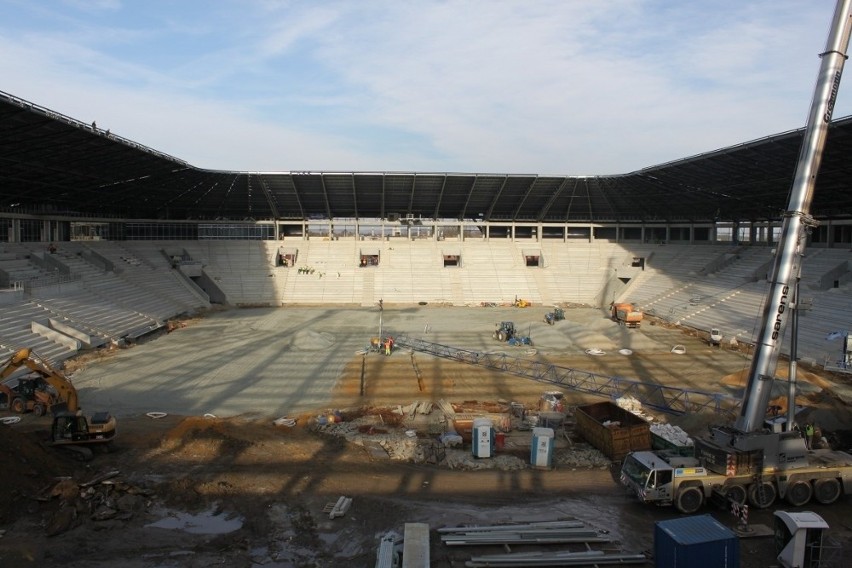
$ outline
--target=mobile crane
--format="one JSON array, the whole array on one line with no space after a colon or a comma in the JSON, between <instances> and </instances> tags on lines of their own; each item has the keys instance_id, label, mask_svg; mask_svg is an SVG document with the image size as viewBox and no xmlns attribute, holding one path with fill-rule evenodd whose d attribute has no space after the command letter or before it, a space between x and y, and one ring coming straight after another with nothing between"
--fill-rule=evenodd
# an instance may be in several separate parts
<instances>
[{"instance_id":1,"label":"mobile crane","mask_svg":"<svg viewBox=\"0 0 852 568\"><path fill-rule=\"evenodd\" d=\"M790 404L785 429L765 419L787 318L797 299L795 295L808 228L816 224L809 214L813 190L840 81L852 27L852 0L838 0L820 70L795 174L764 308L762 327L756 342L740 413L733 425L713 427L707 436L695 437L695 457L674 456L662 451L643 451L630 454L623 460L620 481L646 503L673 505L682 513L693 513L715 495L739 504L748 503L757 508L768 508L779 496L794 506L801 506L813 499L822 504L829 504L852 492L852 454L832 450L810 450L800 432L793 430L795 404ZM791 355L791 377L795 368L795 357ZM795 343L795 316L792 336Z\"/></svg>"},{"instance_id":2,"label":"mobile crane","mask_svg":"<svg viewBox=\"0 0 852 568\"><path fill-rule=\"evenodd\" d=\"M28 348L23 348L14 353L0 368L0 380L10 378L21 369L29 369L29 374L19 380L19 387L9 387L4 384L0 392L6 394L10 409L16 412L24 412L30 410L39 417L48 411L53 412L53 421L47 440L48 445L64 448L77 459L86 460L93 458L91 445L107 447L114 440L116 433L116 419L108 412L99 412L87 417L81 412L77 391L71 381Z\"/></svg>"}]
</instances>

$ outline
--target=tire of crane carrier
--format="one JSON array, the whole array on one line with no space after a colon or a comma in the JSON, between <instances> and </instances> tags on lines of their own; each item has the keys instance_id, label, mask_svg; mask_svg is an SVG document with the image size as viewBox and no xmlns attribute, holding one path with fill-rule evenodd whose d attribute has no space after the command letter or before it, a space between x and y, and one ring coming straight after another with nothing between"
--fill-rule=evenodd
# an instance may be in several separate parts
<instances>
[{"instance_id":1,"label":"tire of crane carrier","mask_svg":"<svg viewBox=\"0 0 852 568\"><path fill-rule=\"evenodd\" d=\"M44 405L39 403L34 405L33 409L33 413L36 417L40 417L44 415L46 413L46 409Z\"/></svg>"},{"instance_id":2,"label":"tire of crane carrier","mask_svg":"<svg viewBox=\"0 0 852 568\"><path fill-rule=\"evenodd\" d=\"M815 481L814 486L814 497L817 502L826 505L831 504L838 500L842 492L840 484L838 480L834 478L827 478Z\"/></svg>"},{"instance_id":3,"label":"tire of crane carrier","mask_svg":"<svg viewBox=\"0 0 852 568\"><path fill-rule=\"evenodd\" d=\"M796 480L788 484L785 497L786 501L791 505L795 507L799 507L804 505L810 501L813 494L813 489L809 481L800 479L801 480Z\"/></svg>"},{"instance_id":4,"label":"tire of crane carrier","mask_svg":"<svg viewBox=\"0 0 852 568\"><path fill-rule=\"evenodd\" d=\"M749 499L749 503L756 508L763 509L770 507L774 503L777 496L777 491L773 483L769 481L763 481L763 482L752 484L749 488L748 493Z\"/></svg>"},{"instance_id":5,"label":"tire of crane carrier","mask_svg":"<svg viewBox=\"0 0 852 568\"><path fill-rule=\"evenodd\" d=\"M14 413L23 414L26 409L26 405L24 401L19 397L12 399L10 404L10 408Z\"/></svg>"},{"instance_id":6,"label":"tire of crane carrier","mask_svg":"<svg viewBox=\"0 0 852 568\"><path fill-rule=\"evenodd\" d=\"M675 500L676 508L681 512L687 514L691 514L697 511L702 506L704 499L703 490L697 486L691 486L679 489Z\"/></svg>"},{"instance_id":7,"label":"tire of crane carrier","mask_svg":"<svg viewBox=\"0 0 852 568\"><path fill-rule=\"evenodd\" d=\"M744 485L731 485L726 489L724 494L727 500L734 503L741 505L745 504L747 500L747 491Z\"/></svg>"}]
</instances>

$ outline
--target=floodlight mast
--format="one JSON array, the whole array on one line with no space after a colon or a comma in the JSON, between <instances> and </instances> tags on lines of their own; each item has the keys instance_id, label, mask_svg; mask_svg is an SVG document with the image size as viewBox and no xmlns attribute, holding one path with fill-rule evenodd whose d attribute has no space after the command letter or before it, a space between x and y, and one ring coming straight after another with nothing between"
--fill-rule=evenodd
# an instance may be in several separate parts
<instances>
[{"instance_id":1,"label":"floodlight mast","mask_svg":"<svg viewBox=\"0 0 852 568\"><path fill-rule=\"evenodd\" d=\"M825 50L820 56L822 60L817 80L784 220L763 314L763 322L756 343L740 414L733 427L744 434L762 429L776 370L789 311L794 298L795 282L798 278L808 229L816 224L809 214L816 180L838 91L852 29L852 0L838 0Z\"/></svg>"}]
</instances>

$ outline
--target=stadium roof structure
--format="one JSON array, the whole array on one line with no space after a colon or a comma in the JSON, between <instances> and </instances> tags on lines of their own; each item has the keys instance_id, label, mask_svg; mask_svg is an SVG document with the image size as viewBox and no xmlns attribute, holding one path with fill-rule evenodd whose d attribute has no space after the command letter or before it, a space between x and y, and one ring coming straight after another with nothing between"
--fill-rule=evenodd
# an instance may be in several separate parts
<instances>
[{"instance_id":1,"label":"stadium roof structure","mask_svg":"<svg viewBox=\"0 0 852 568\"><path fill-rule=\"evenodd\" d=\"M0 92L0 213L137 220L293 220L390 217L396 215L433 219L470 219L494 222L599 223L757 222L778 219L785 210L804 132L804 128L620 175L574 177L487 173L321 172L248 172L207 170L6 93ZM852 116L831 123L810 214L819 219L852 219L852 159Z\"/></svg>"}]
</instances>

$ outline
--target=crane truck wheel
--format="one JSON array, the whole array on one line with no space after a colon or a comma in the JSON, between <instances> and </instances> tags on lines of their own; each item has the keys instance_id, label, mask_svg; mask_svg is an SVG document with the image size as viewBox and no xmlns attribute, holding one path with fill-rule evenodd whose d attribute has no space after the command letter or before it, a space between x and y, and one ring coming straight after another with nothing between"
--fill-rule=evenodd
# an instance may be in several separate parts
<instances>
[{"instance_id":1,"label":"crane truck wheel","mask_svg":"<svg viewBox=\"0 0 852 568\"><path fill-rule=\"evenodd\" d=\"M755 507L759 509L767 508L773 504L777 496L777 492L775 487L772 482L766 481L753 484L749 487L749 502Z\"/></svg>"},{"instance_id":2,"label":"crane truck wheel","mask_svg":"<svg viewBox=\"0 0 852 568\"><path fill-rule=\"evenodd\" d=\"M747 499L747 492L745 487L741 485L733 485L726 489L725 494L724 494L728 501L741 505L745 504Z\"/></svg>"},{"instance_id":3,"label":"crane truck wheel","mask_svg":"<svg viewBox=\"0 0 852 568\"><path fill-rule=\"evenodd\" d=\"M25 412L26 408L25 402L20 397L13 399L10 405L10 409L14 412L19 414L23 414Z\"/></svg>"},{"instance_id":4,"label":"crane truck wheel","mask_svg":"<svg viewBox=\"0 0 852 568\"><path fill-rule=\"evenodd\" d=\"M809 502L813 494L813 490L811 484L805 480L798 480L788 484L785 498L790 505L797 507L802 506Z\"/></svg>"},{"instance_id":5,"label":"crane truck wheel","mask_svg":"<svg viewBox=\"0 0 852 568\"><path fill-rule=\"evenodd\" d=\"M817 502L826 505L834 503L841 496L841 489L840 484L837 479L832 478L817 480L814 485L814 496Z\"/></svg>"},{"instance_id":6,"label":"crane truck wheel","mask_svg":"<svg viewBox=\"0 0 852 568\"><path fill-rule=\"evenodd\" d=\"M703 491L698 487L692 486L690 487L682 488L678 493L676 500L676 507L681 513L690 514L695 512L703 505L704 496Z\"/></svg>"}]
</instances>

